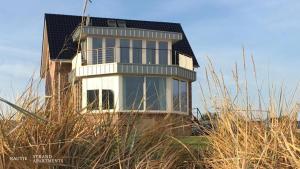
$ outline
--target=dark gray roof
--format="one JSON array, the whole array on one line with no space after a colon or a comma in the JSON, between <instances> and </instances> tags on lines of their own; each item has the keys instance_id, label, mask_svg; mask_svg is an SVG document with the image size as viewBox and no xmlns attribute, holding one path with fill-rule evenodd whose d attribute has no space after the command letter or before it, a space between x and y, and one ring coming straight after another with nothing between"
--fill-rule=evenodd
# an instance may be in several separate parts
<instances>
[{"instance_id":1,"label":"dark gray roof","mask_svg":"<svg viewBox=\"0 0 300 169\"><path fill-rule=\"evenodd\" d=\"M45 14L45 25L46 23L50 55L50 59L72 59L76 52L77 48L77 44L72 41L72 34L79 25L81 21L81 16L77 16L56 14ZM180 24L176 23L162 22L147 21L131 20L122 19L104 18L91 17L90 19L93 26L108 27L107 20L121 20L125 21L128 28L135 28L153 30L175 32L182 33L184 39L173 44L173 50L186 55L193 58L194 66L199 66L191 47L188 41Z\"/></svg>"}]
</instances>

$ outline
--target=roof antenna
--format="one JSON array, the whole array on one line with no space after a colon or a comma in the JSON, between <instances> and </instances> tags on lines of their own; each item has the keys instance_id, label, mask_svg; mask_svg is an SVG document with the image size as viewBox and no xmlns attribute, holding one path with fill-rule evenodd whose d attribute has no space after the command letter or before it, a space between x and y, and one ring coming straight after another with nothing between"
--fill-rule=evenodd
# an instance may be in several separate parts
<instances>
[{"instance_id":1,"label":"roof antenna","mask_svg":"<svg viewBox=\"0 0 300 169\"><path fill-rule=\"evenodd\" d=\"M79 52L79 48L81 44L80 42L81 42L82 29L84 25L84 16L85 16L88 4L88 2L92 3L92 1L90 0L84 0L84 2L82 14L81 18L80 29L79 40L77 46L77 53L76 51L77 55ZM89 21L86 21L86 24L90 22L90 18L89 16L85 19L87 20ZM74 77L72 80L72 85L74 85L75 81ZM76 65L77 63L77 58L76 60Z\"/></svg>"},{"instance_id":2,"label":"roof antenna","mask_svg":"<svg viewBox=\"0 0 300 169\"><path fill-rule=\"evenodd\" d=\"M90 26L91 24L91 22L90 15L87 15L86 20L85 26Z\"/></svg>"}]
</instances>

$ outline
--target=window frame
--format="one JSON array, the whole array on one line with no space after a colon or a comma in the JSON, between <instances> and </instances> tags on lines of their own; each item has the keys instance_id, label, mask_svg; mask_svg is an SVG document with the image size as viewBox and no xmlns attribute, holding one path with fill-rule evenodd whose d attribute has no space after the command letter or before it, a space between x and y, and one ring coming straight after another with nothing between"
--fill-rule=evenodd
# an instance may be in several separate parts
<instances>
[{"instance_id":1,"label":"window frame","mask_svg":"<svg viewBox=\"0 0 300 169\"><path fill-rule=\"evenodd\" d=\"M189 105L189 85L188 81L173 78L172 85L172 110L173 112L177 112L188 113L190 108ZM179 110L175 110L174 105L174 81L177 81L178 86L177 90L178 89ZM185 83L186 83L186 111L183 111L182 106L182 93L181 89L183 81Z\"/></svg>"},{"instance_id":2,"label":"window frame","mask_svg":"<svg viewBox=\"0 0 300 169\"><path fill-rule=\"evenodd\" d=\"M159 76L132 76L128 75L130 76L123 76L122 85L122 97L123 101L122 106L123 111L130 111L134 110L135 111L152 112L166 112L168 111L167 90L167 82L168 78ZM147 79L150 78L161 78L165 80L165 90L164 90L166 98L165 103L165 109L161 110L147 109ZM129 97L125 97L125 90L127 91L124 86L124 82L126 77L133 77L142 78L143 80L141 87L142 85L142 92L141 90L142 96L141 98L142 102L140 108L141 109L128 109L125 103L124 102L125 99L123 98L127 98Z\"/></svg>"},{"instance_id":3,"label":"window frame","mask_svg":"<svg viewBox=\"0 0 300 169\"><path fill-rule=\"evenodd\" d=\"M102 94L101 100L102 110L109 110L114 109L114 105L115 107L114 103L115 99L114 101L114 91L110 89L102 89L101 95ZM107 94L108 92L108 101L106 97L105 99L104 97L106 93ZM111 98L112 100L112 101L110 100ZM108 105L107 103L108 102Z\"/></svg>"},{"instance_id":4,"label":"window frame","mask_svg":"<svg viewBox=\"0 0 300 169\"><path fill-rule=\"evenodd\" d=\"M145 111L167 111L167 78L163 77L155 76L146 76L145 79ZM154 109L150 107L148 107L149 98L150 96L148 94L149 90L148 92L149 86L147 86L152 84L149 84L150 79L152 79L159 80L159 84L161 82L163 82L164 88L164 94L159 93L159 97L161 97L156 99L165 99L163 100L158 100L159 107L158 109ZM161 107L163 102L164 105L162 106L164 106L163 109ZM157 100L155 101L151 101L153 102L157 102ZM151 96L152 98L152 95Z\"/></svg>"},{"instance_id":5,"label":"window frame","mask_svg":"<svg viewBox=\"0 0 300 169\"><path fill-rule=\"evenodd\" d=\"M114 63L116 60L116 51L115 51L117 39L118 38L108 37L106 38L105 39L105 63ZM108 40L113 40L113 44L112 42L113 45L109 45L108 47L109 42L108 44ZM108 53L111 49L112 55L113 56L109 56ZM113 60L108 62L108 59L111 58L113 58L111 59Z\"/></svg>"},{"instance_id":6,"label":"window frame","mask_svg":"<svg viewBox=\"0 0 300 169\"><path fill-rule=\"evenodd\" d=\"M100 106L99 102L100 103L99 89L93 89L91 90L87 90L86 93L87 93L86 96L86 102L87 110L90 111L95 111L99 110ZM90 102L89 95L90 92L94 92L94 94L91 94L95 96L97 97L93 100L95 101Z\"/></svg>"},{"instance_id":7,"label":"window frame","mask_svg":"<svg viewBox=\"0 0 300 169\"><path fill-rule=\"evenodd\" d=\"M132 43L131 50L132 48L132 64L143 64L143 40L139 39L131 39ZM136 47L135 44L135 42L140 42L140 46ZM134 54L138 54L137 56Z\"/></svg>"},{"instance_id":8,"label":"window frame","mask_svg":"<svg viewBox=\"0 0 300 169\"><path fill-rule=\"evenodd\" d=\"M169 44L168 41L157 41L158 43L158 50L157 48L158 52L158 61L157 61L159 65L169 65L169 47L168 49ZM162 56L161 58L162 53L160 52L166 52L166 63L161 63L162 59L161 60ZM160 45L163 43L164 43L166 44L166 48L162 48L162 50Z\"/></svg>"},{"instance_id":9,"label":"window frame","mask_svg":"<svg viewBox=\"0 0 300 169\"><path fill-rule=\"evenodd\" d=\"M145 41L146 43L146 64L156 64L157 61L156 56L156 49L157 51L156 46L156 41L154 40L147 40ZM154 52L154 56L153 60L151 63L147 61L151 60L148 58L151 57L149 55L150 51L152 55L153 54ZM153 46L154 43L154 48L149 47L150 45L151 42ZM153 56L151 56L152 58Z\"/></svg>"},{"instance_id":10,"label":"window frame","mask_svg":"<svg viewBox=\"0 0 300 169\"><path fill-rule=\"evenodd\" d=\"M122 63L126 63L124 64L130 63L130 56L131 58L130 54L131 56L130 48L131 50L130 43L131 39L120 38L119 40L119 44L120 48L119 46L120 53L119 51L120 55L120 57L119 55L120 59L119 62ZM126 50L126 54L128 54L128 60L129 61L125 62L121 59L123 58L122 55L122 50ZM128 43L128 45L124 45L124 48L122 45L122 41L127 41Z\"/></svg>"}]
</instances>

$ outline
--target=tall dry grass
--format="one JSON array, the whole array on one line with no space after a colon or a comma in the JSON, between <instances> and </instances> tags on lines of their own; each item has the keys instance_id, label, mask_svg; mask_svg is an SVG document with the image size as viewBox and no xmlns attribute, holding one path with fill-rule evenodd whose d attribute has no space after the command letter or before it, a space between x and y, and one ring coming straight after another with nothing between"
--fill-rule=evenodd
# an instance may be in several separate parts
<instances>
[{"instance_id":1,"label":"tall dry grass","mask_svg":"<svg viewBox=\"0 0 300 169\"><path fill-rule=\"evenodd\" d=\"M204 132L209 142L209 147L197 148L181 141L181 138L175 135L172 129L182 127L182 123L172 120L167 116L156 125L141 130L137 128L140 118L139 113L135 112L130 113L124 118L116 121L114 115L110 114L99 115L91 113L81 114L74 109L71 99L64 101L59 118L56 109L49 110L37 93L37 87L32 82L22 95L13 103L0 99L16 110L9 114L1 115L0 126L1 147L0 168L22 168L26 169L39 168L98 168L162 168L166 169L181 168L223 168L227 169L238 168L300 168L300 146L299 135L296 131L296 108L293 100L295 92L289 97L285 95L281 87L277 93L270 88L268 99L264 99L262 89L258 85L254 61L252 65L252 71L255 78L256 89L252 90L246 77L249 69L244 61L244 69L239 71L236 66L233 72L233 78L234 86L227 86L222 73L218 73L210 59L203 76L206 76L206 82L201 84L201 94L203 109L208 116L213 113L218 114L210 118L213 128ZM33 155L52 155L54 159L63 159L63 163L33 163ZM19 157L26 156L28 160L13 160L9 157ZM197 127L207 130L199 123ZM199 145L203 144L199 140Z\"/></svg>"},{"instance_id":2,"label":"tall dry grass","mask_svg":"<svg viewBox=\"0 0 300 169\"><path fill-rule=\"evenodd\" d=\"M6 119L2 119L0 123L1 143L0 168L6 169L11 168L20 169L47 168L51 167L58 168L138 168L144 169L147 168L196 168L200 166L198 159L174 134L172 129L178 127L177 123L172 119L167 116L163 119L157 125L139 130L136 125L140 120L140 116L137 112L133 112L127 115L126 118L115 120L116 115L110 114L97 114L89 112L82 114L76 111L70 99L63 103L62 112L58 119L58 111L46 109L46 106L38 95L34 84L30 84L27 90L17 100L15 104L2 99L6 103L15 109L14 114L10 114L11 120L7 119L9 115L6 115ZM64 162L44 163L34 163L34 155L51 155L53 159L62 159ZM27 160L13 160L12 157L23 157L27 157Z\"/></svg>"},{"instance_id":3,"label":"tall dry grass","mask_svg":"<svg viewBox=\"0 0 300 169\"><path fill-rule=\"evenodd\" d=\"M216 112L219 117L214 119L214 129L209 131L207 137L210 143L210 149L205 158L206 167L211 168L224 168L229 169L238 168L272 168L276 169L283 168L300 168L300 135L297 131L296 123L298 111L295 98L296 90L287 96L284 91L283 87L277 89L270 87L268 93L267 98L263 98L264 94L258 84L256 66L251 56L252 64L247 64L244 56L244 63L242 70L238 70L238 65L234 68L232 81L236 83L234 86L227 86L221 72L218 74L211 59L206 69L206 86L202 85L202 95L204 106L207 112ZM250 89L248 79L249 73L253 73L255 84L254 90L252 89L256 93L249 93ZM205 93L205 89L210 92Z\"/></svg>"}]
</instances>

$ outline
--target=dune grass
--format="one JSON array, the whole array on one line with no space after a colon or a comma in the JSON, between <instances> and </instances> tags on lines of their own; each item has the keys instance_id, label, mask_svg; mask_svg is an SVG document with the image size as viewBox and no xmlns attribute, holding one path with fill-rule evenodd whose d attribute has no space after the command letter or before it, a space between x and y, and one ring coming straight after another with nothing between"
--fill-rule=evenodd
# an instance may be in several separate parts
<instances>
[{"instance_id":1,"label":"dune grass","mask_svg":"<svg viewBox=\"0 0 300 169\"><path fill-rule=\"evenodd\" d=\"M176 135L172 130L182 125L167 117L161 120L159 124L148 128L140 129L136 125L139 120L138 112L131 112L125 119L115 120L112 114L101 115L88 112L84 114L77 112L72 105L72 101L63 103L62 112L59 119L57 111L48 109L43 99L39 97L35 84L30 84L23 94L13 103L1 99L14 109L1 115L0 126L1 147L0 168L22 168L26 169L41 168L90 168L139 168L144 169L160 168L167 169L182 168L186 169L195 168L300 168L300 139L296 129L296 115L297 111L295 103L289 98L280 89L278 95L273 94L271 89L267 104L263 103L261 89L257 87L257 94L254 98L256 103L251 102L247 79L242 80L237 69L233 71L233 81L237 85L228 87L225 82L222 74L218 74L210 60L205 72L206 82L201 84L202 102L205 112L209 117L212 112L217 113L215 117L208 118L212 123L213 128L208 130L200 124L187 121L187 123L205 131L208 135L203 136L183 137ZM34 163L35 155L52 155L51 159L63 160L63 162L58 161L51 163ZM25 155L28 160L12 160L11 157L20 157ZM253 62L253 72L256 77L256 70ZM254 119L257 114L264 115Z\"/></svg>"}]
</instances>

